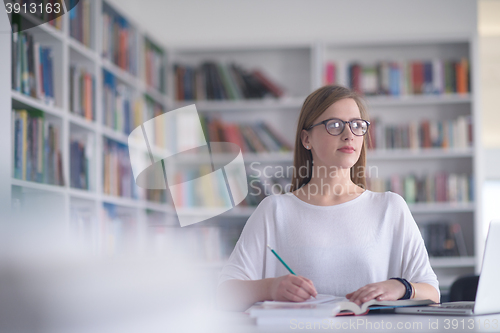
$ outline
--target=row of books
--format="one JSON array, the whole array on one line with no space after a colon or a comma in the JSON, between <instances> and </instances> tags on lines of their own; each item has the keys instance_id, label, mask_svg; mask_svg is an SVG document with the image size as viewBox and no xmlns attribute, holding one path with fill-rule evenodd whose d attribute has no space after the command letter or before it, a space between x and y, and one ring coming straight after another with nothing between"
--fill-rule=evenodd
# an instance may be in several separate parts
<instances>
[{"instance_id":1,"label":"row of books","mask_svg":"<svg viewBox=\"0 0 500 333\"><path fill-rule=\"evenodd\" d=\"M291 151L293 146L285 139L270 125L265 122L242 124L224 122L218 118L211 118L206 116L201 118L202 127L207 136L208 142L231 142L236 144L241 148L242 152L253 152L251 153ZM221 153L224 151L212 150L212 153Z\"/></svg>"},{"instance_id":2,"label":"row of books","mask_svg":"<svg viewBox=\"0 0 500 333\"><path fill-rule=\"evenodd\" d=\"M164 54L163 50L149 40L150 39L145 38L144 43L145 43L144 48L144 73L145 77L144 78L147 85L161 92L164 92Z\"/></svg>"},{"instance_id":3,"label":"row of books","mask_svg":"<svg viewBox=\"0 0 500 333\"><path fill-rule=\"evenodd\" d=\"M93 142L93 137L90 133L85 140L77 138L72 138L70 141L70 186L74 188L89 190L90 186L90 173L93 150L94 143Z\"/></svg>"},{"instance_id":4,"label":"row of books","mask_svg":"<svg viewBox=\"0 0 500 333\"><path fill-rule=\"evenodd\" d=\"M112 140L104 138L103 157L103 192L108 195L138 199L138 188L135 183L131 168L129 155L127 146Z\"/></svg>"},{"instance_id":5,"label":"row of books","mask_svg":"<svg viewBox=\"0 0 500 333\"><path fill-rule=\"evenodd\" d=\"M229 207L232 205L231 200L228 194L226 183L223 176L218 177L212 171L211 167L207 165L203 165L198 168L190 168L179 171L174 176L176 187L171 188L171 194L174 200L176 209L180 208L201 207L205 208L224 207ZM205 175L205 177L198 178Z\"/></svg>"},{"instance_id":6,"label":"row of books","mask_svg":"<svg viewBox=\"0 0 500 333\"><path fill-rule=\"evenodd\" d=\"M206 177L200 183L196 184L190 180L196 179L202 175L210 174L211 167L207 165L203 165L198 168L185 169L178 172L175 176L175 182L182 185L175 188L172 192L176 208L182 208L205 207L203 208L230 206L232 205L229 197L227 194L226 183L223 177L218 178L214 177L210 179ZM286 177L259 177L253 174L247 172L247 182L248 194L239 206L256 206L266 197L273 194L282 194L290 191L291 179ZM236 187L231 188L233 196L238 192L243 196L244 190L241 184L235 184Z\"/></svg>"},{"instance_id":7,"label":"row of books","mask_svg":"<svg viewBox=\"0 0 500 333\"><path fill-rule=\"evenodd\" d=\"M18 179L63 186L64 182L62 163L62 158L60 140L60 127L53 123L45 119L42 111L12 110L13 172L14 177Z\"/></svg>"},{"instance_id":8,"label":"row of books","mask_svg":"<svg viewBox=\"0 0 500 333\"><path fill-rule=\"evenodd\" d=\"M69 13L69 20L70 36L74 38L86 46L90 48L92 44L91 23L91 10L92 12L91 0L68 0L70 5L72 9Z\"/></svg>"},{"instance_id":9,"label":"row of books","mask_svg":"<svg viewBox=\"0 0 500 333\"><path fill-rule=\"evenodd\" d=\"M103 7L102 20L103 24L102 39L102 56L121 68L133 74L137 74L138 70L138 58L137 54L138 46L138 35L136 30L124 17L120 15L104 2Z\"/></svg>"},{"instance_id":10,"label":"row of books","mask_svg":"<svg viewBox=\"0 0 500 333\"><path fill-rule=\"evenodd\" d=\"M103 120L103 124L110 128L123 133L128 134L132 131L133 127L132 108L132 103L133 93L131 88L117 80L114 75L103 69L103 111L104 115Z\"/></svg>"},{"instance_id":11,"label":"row of books","mask_svg":"<svg viewBox=\"0 0 500 333\"><path fill-rule=\"evenodd\" d=\"M164 113L165 112L163 106L148 96L146 94L143 99L139 101L139 106L135 109L137 109L137 118L135 122L135 126L138 126L146 121L154 118ZM166 124L159 121L155 121L154 128L154 134L152 137L148 137L149 142L155 147L163 149L166 149L170 146L168 140L172 136L168 135L169 131Z\"/></svg>"},{"instance_id":12,"label":"row of books","mask_svg":"<svg viewBox=\"0 0 500 333\"><path fill-rule=\"evenodd\" d=\"M62 16L64 12L62 0L11 0L10 3L16 4L20 4L20 11L25 15L31 15L36 17L44 22L48 22L50 25L59 30L62 30L62 23L63 21ZM14 7L14 14L16 11ZM26 3L26 9L24 6Z\"/></svg>"},{"instance_id":13,"label":"row of books","mask_svg":"<svg viewBox=\"0 0 500 333\"><path fill-rule=\"evenodd\" d=\"M164 113L165 112L163 106L148 95L140 96L134 93L133 89L117 80L113 74L105 70L103 70L103 124L110 128L128 135L133 129L147 121ZM150 143L156 147L165 148L168 146L167 137L168 132L161 122L157 122L154 129L155 131L154 137L150 138Z\"/></svg>"},{"instance_id":14,"label":"row of books","mask_svg":"<svg viewBox=\"0 0 500 333\"><path fill-rule=\"evenodd\" d=\"M425 243L429 256L433 257L452 256L460 256L464 257L468 256L468 253L464 237L460 223L453 223L449 221L436 221L434 222L420 223L419 228Z\"/></svg>"},{"instance_id":15,"label":"row of books","mask_svg":"<svg viewBox=\"0 0 500 333\"><path fill-rule=\"evenodd\" d=\"M89 120L95 120L96 98L96 85L95 78L85 67L76 65L70 67L69 91L70 93L70 111Z\"/></svg>"},{"instance_id":16,"label":"row of books","mask_svg":"<svg viewBox=\"0 0 500 333\"><path fill-rule=\"evenodd\" d=\"M443 148L465 148L473 146L472 120L471 116L460 116L453 120L440 120L434 121L428 120L416 121L411 121L410 123L394 125L384 123L378 119L372 119L369 130L370 140L368 141L370 149L381 149L408 148L412 149L438 147Z\"/></svg>"},{"instance_id":17,"label":"row of books","mask_svg":"<svg viewBox=\"0 0 500 333\"><path fill-rule=\"evenodd\" d=\"M24 94L44 101L49 104L53 104L55 94L53 72L53 54L51 47L45 47L35 40L34 35L26 32L21 32L15 33L18 28L17 23L13 23L12 44L12 89Z\"/></svg>"},{"instance_id":18,"label":"row of books","mask_svg":"<svg viewBox=\"0 0 500 333\"><path fill-rule=\"evenodd\" d=\"M368 189L378 192L392 191L402 196L408 204L417 203L448 202L455 203L461 202L464 203L474 201L474 185L472 175L454 173L450 173L445 171L441 171L434 174L428 174L423 176L409 175L399 175L395 174L386 179L380 178L367 178L367 185Z\"/></svg>"},{"instance_id":19,"label":"row of books","mask_svg":"<svg viewBox=\"0 0 500 333\"><path fill-rule=\"evenodd\" d=\"M158 203L166 203L167 201L167 194L166 190L154 190L148 189L143 191L146 193L142 196L148 201Z\"/></svg>"},{"instance_id":20,"label":"row of books","mask_svg":"<svg viewBox=\"0 0 500 333\"><path fill-rule=\"evenodd\" d=\"M198 66L194 66L175 64L173 68L175 75L176 99L180 101L185 100L230 100L255 99L269 97L280 97L284 95L284 90L260 70L256 69L250 71L245 69L241 66L234 63L229 64L210 62L205 62Z\"/></svg>"},{"instance_id":21,"label":"row of books","mask_svg":"<svg viewBox=\"0 0 500 333\"><path fill-rule=\"evenodd\" d=\"M427 94L446 94L455 93L464 94L470 92L470 77L469 62L466 57L459 60L447 59L439 59L415 61L380 61L376 63L365 63L355 62L348 64L347 73L348 77L347 83L350 88L364 95L389 95L393 96ZM325 84L333 84L340 81L337 75L337 66L334 61L325 62L324 77Z\"/></svg>"}]
</instances>

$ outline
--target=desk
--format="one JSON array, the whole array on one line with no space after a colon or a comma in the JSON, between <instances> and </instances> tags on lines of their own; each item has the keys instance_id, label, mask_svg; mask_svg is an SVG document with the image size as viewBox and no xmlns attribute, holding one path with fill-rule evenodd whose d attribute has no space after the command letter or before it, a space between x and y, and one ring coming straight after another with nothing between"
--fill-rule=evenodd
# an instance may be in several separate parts
<instances>
[{"instance_id":1,"label":"desk","mask_svg":"<svg viewBox=\"0 0 500 333\"><path fill-rule=\"evenodd\" d=\"M331 318L331 320L325 320L321 326L318 322L314 328L312 322L302 322L299 320L291 320L290 325L268 326L255 326L255 320L243 313L225 313L219 320L220 332L248 333L257 332L271 332L275 333L284 332L294 332L301 331L306 332L315 331L330 332L341 331L364 332L406 332L410 333L415 332L423 333L436 332L500 332L500 314L476 316L458 316L391 314L370 314L362 316L344 316Z\"/></svg>"}]
</instances>

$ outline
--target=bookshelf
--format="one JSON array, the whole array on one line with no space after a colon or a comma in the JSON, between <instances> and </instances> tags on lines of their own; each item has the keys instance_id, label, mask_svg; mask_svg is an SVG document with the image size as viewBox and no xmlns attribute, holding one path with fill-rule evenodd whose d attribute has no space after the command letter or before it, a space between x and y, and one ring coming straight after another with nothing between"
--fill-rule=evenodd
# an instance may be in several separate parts
<instances>
[{"instance_id":1,"label":"bookshelf","mask_svg":"<svg viewBox=\"0 0 500 333\"><path fill-rule=\"evenodd\" d=\"M43 181L29 180L25 177L14 177L15 165L13 165L10 181L10 190L13 207L18 207L14 212L20 212L26 206L33 215L41 214L61 221L64 229L78 244L88 247L98 255L112 255L127 251L136 251L149 245L147 228L149 224L166 223L173 210L162 202L162 197L153 191L141 189L132 184L129 165L125 165L127 150L128 131L154 115L146 112L146 100L153 101L162 112L168 109L163 76L166 53L155 40L142 31L140 26L103 1L82 0L69 15L62 15L59 30L49 23L23 31L43 48L51 48L53 63L53 101L41 98L36 94L29 94L9 88L12 109L44 114L43 120L55 125L58 130L58 145L61 158L61 185L54 185ZM110 169L118 167L129 172L130 185L118 195L119 190L105 188L106 175L103 167L110 155L107 149L126 156L117 161L116 155L108 167L110 174L116 174ZM103 104L103 88L106 75L112 76L119 92L113 91L109 94L128 103L127 109L112 106L113 123L106 122L106 116L110 113ZM123 35L132 40L128 48L118 43L104 50L104 37L111 38L100 33L104 27L103 20L117 21ZM51 203L51 209L44 209L44 204L33 205L41 196ZM115 46L126 52L127 57L112 57ZM20 18L34 23L38 20L28 15ZM115 177L110 183L119 186ZM131 118L127 124L123 118ZM13 137L12 146L17 141ZM11 149L12 157L16 153ZM13 125L16 119L14 112Z\"/></svg>"},{"instance_id":2,"label":"bookshelf","mask_svg":"<svg viewBox=\"0 0 500 333\"><path fill-rule=\"evenodd\" d=\"M454 60L469 59L471 90L461 93L380 95L366 96L370 117L389 127L428 119L435 122L466 117L472 118L472 145L446 148L432 147L414 149L400 148L379 148L369 151L368 165L378 167L380 179L389 179L393 174L423 176L446 170L450 172L472 176L474 200L461 202L418 202L408 204L419 226L442 220L460 223L468 252L465 256L437 257L430 259L445 290L456 275L477 271L480 259L482 241L480 212L476 203L480 198L480 166L476 78L476 40L471 36L427 36L374 41L356 40L346 43L331 41L307 44L250 45L234 47L192 47L174 48L162 47L136 23L102 0L81 1L77 8L79 15L63 15L61 30L47 23L26 31L41 45L52 49L54 66L54 101L49 103L15 90L9 90L13 109L43 112L45 119L56 124L60 130L61 170L64 183L59 186L10 177L12 205L21 205L34 193L51 197L62 207L58 213L80 241L88 243L96 253L117 254L125 247L162 255L172 254L173 244L192 250L187 256L202 262L198 267L213 270L215 276L229 254L247 218L252 214L254 207L241 205L223 214L198 224L180 228L175 214L189 217L212 216L211 209L173 208L167 195L139 188L132 183L130 172L110 179L114 169L127 170L123 162L127 159L128 132L145 121L161 113L195 103L200 116L220 119L225 123L254 123L264 121L271 126L288 142L293 143L297 118L304 99L310 92L323 84L326 64L335 62L337 83L348 85L348 67L353 62L372 65L382 61L411 62L431 59ZM223 100L177 100L175 64L196 67L208 61L222 64L235 63L246 70L259 69L286 93L277 98ZM292 152L244 152L245 163L249 169L256 162L260 167L284 167L292 165ZM87 74L86 87L94 87L84 94L92 96L90 104L75 111L76 97L69 93L78 90L73 73ZM179 160L180 168L205 162L193 155ZM126 44L114 43L116 31L110 28L114 23L129 40ZM84 181L78 181L74 165L80 165L85 174ZM213 154L214 160L224 159L224 154ZM169 149L164 143L158 143L159 149ZM85 33L76 31L80 25L86 29ZM124 179L128 184L124 192L125 185L118 182Z\"/></svg>"},{"instance_id":3,"label":"bookshelf","mask_svg":"<svg viewBox=\"0 0 500 333\"><path fill-rule=\"evenodd\" d=\"M476 40L471 36L444 36L436 37L426 36L411 39L388 39L377 42L360 40L343 43L326 41L318 44L270 47L249 46L249 50L238 46L233 49L218 48L188 48L172 50L169 60L171 70L178 62L195 67L207 60L218 63L237 63L246 68L260 67L285 88L287 94L279 99L249 100L216 100L174 101L173 106L178 107L195 102L200 114L219 117L224 120L244 123L256 119L264 119L273 124L279 124L279 132L293 143L296 122L304 97L311 91L323 84L324 69L328 62L335 61L337 69L337 83L349 85L348 65L353 62L365 65L373 65L381 61L405 63L438 60L444 63L452 60L456 62L467 59L470 69L471 88L461 92L433 93L425 94L401 93L395 96L387 95L364 96L372 118L389 127L427 120L435 124L446 121L451 122L470 117L473 130L468 142L443 147L434 145L415 149L378 147L369 151L368 165L378 167L378 178L387 180L396 174L402 177L409 175L425 176L445 171L473 178L467 184L474 198L452 198L435 202L408 202L417 224L421 227L436 221L454 222L459 224L465 239L467 253L463 255L432 257L431 263L442 283L441 287L445 294L455 276L476 272L482 235L478 227L480 222L479 211L475 203L480 192L480 181L477 127L477 111L474 84L474 72L477 65L475 58ZM292 165L292 153L244 153L245 163L260 162L263 166L284 167ZM243 221L234 229L241 228L253 211L253 207L236 207L229 213L221 215L218 220ZM286 57L300 59L293 64L294 81L303 77L308 79L307 88L286 87L291 78L278 71L293 62ZM205 214L210 217L210 211L186 209L179 213L196 215ZM219 269L223 266L223 260L206 266ZM175 73L172 69L169 87L175 87ZM276 58L283 57L277 65L267 54L272 52ZM194 158L184 160L186 164L203 162ZM175 96L175 89L171 89L169 96ZM390 187L384 190L396 190ZM287 55L282 54L287 49Z\"/></svg>"}]
</instances>

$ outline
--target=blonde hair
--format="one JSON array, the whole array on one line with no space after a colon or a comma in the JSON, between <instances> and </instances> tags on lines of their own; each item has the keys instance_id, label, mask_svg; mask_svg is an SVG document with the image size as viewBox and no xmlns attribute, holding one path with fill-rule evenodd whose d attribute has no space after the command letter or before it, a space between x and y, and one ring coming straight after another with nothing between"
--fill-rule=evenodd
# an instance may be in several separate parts
<instances>
[{"instance_id":1,"label":"blonde hair","mask_svg":"<svg viewBox=\"0 0 500 333\"><path fill-rule=\"evenodd\" d=\"M304 147L301 140L301 133L303 129L309 128L320 115L329 107L336 102L343 99L350 98L355 101L360 111L360 115L362 119L369 120L367 111L361 98L354 92L347 88L336 85L327 85L316 90L307 97L303 104L299 117L296 134L294 152L294 172L290 192L297 190L309 182L312 176L312 152ZM363 188L366 188L366 178L365 176L367 143L370 139L368 132L364 137L363 143L359 159L351 169L350 176L353 183ZM305 167L308 174L302 175L300 171Z\"/></svg>"}]
</instances>

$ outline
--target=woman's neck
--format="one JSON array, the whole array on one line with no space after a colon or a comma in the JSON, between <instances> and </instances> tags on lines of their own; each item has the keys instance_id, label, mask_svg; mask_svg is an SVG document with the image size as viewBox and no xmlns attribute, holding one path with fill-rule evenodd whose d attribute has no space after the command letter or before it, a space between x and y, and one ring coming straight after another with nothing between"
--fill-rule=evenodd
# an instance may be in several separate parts
<instances>
[{"instance_id":1,"label":"woman's neck","mask_svg":"<svg viewBox=\"0 0 500 333\"><path fill-rule=\"evenodd\" d=\"M325 168L317 167L319 168L313 169L312 179L305 185L293 193L301 199L307 202L318 205L332 205L341 203L352 200L364 192L364 189L354 184L350 177L350 169L343 169L339 168L335 169L330 168L329 172L325 172Z\"/></svg>"}]
</instances>

